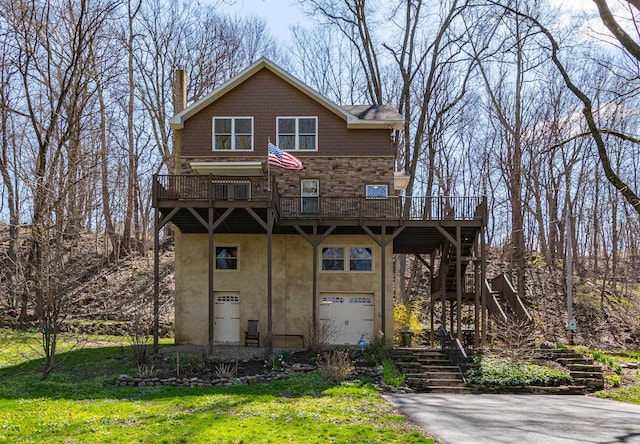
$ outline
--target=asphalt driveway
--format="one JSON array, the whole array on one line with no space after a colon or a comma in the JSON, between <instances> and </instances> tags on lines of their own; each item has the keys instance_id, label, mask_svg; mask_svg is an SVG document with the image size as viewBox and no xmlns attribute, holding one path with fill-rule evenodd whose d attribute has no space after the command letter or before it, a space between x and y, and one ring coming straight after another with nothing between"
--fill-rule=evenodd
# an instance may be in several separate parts
<instances>
[{"instance_id":1,"label":"asphalt driveway","mask_svg":"<svg viewBox=\"0 0 640 444\"><path fill-rule=\"evenodd\" d=\"M475 444L488 443L542 443L546 444L567 443L640 443L640 405L582 396L552 395L459 395L437 394L395 394L383 396L398 407L402 412L431 433L442 443L456 444L471 443Z\"/></svg>"}]
</instances>

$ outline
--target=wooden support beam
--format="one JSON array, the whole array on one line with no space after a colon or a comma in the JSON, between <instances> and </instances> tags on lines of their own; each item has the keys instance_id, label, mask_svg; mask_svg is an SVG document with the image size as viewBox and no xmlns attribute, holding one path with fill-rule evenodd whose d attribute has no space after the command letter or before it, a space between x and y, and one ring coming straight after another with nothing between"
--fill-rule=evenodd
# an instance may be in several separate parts
<instances>
[{"instance_id":1,"label":"wooden support beam","mask_svg":"<svg viewBox=\"0 0 640 444\"><path fill-rule=\"evenodd\" d=\"M379 237L366 225L361 225L362 229L381 247L381 286L381 328L386 340L388 340L386 326L386 246L390 243L404 230L404 226L397 227L391 235L387 236L385 225L381 226L381 233Z\"/></svg>"},{"instance_id":2,"label":"wooden support beam","mask_svg":"<svg viewBox=\"0 0 640 444\"><path fill-rule=\"evenodd\" d=\"M436 229L453 245L457 248L458 248L459 244L457 240L452 236L443 228L439 225L435 225ZM460 228L459 224L457 227Z\"/></svg>"},{"instance_id":3,"label":"wooden support beam","mask_svg":"<svg viewBox=\"0 0 640 444\"><path fill-rule=\"evenodd\" d=\"M414 254L414 255L431 273L431 265L419 254Z\"/></svg>"}]
</instances>

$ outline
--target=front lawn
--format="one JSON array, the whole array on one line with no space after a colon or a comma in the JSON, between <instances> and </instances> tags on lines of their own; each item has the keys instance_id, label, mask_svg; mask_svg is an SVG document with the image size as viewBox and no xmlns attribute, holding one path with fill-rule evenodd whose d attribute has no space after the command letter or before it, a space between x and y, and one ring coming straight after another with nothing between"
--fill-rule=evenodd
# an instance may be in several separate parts
<instances>
[{"instance_id":1,"label":"front lawn","mask_svg":"<svg viewBox=\"0 0 640 444\"><path fill-rule=\"evenodd\" d=\"M318 372L294 375L287 379L267 384L241 385L224 388L155 387L118 387L108 383L122 373L135 374L129 344L121 339L95 337L80 346L68 337L64 338L58 367L46 381L41 378L37 335L1 330L0 338L0 442L219 442L226 443L257 442L415 443L434 442L421 434L405 417L398 414L367 382L355 382L333 385L324 380Z\"/></svg>"}]
</instances>

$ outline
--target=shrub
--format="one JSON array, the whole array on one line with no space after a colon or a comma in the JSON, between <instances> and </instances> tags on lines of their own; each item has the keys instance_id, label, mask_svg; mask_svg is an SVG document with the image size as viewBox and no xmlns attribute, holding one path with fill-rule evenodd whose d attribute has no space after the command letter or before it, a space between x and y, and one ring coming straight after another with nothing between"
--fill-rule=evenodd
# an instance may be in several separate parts
<instances>
[{"instance_id":1,"label":"shrub","mask_svg":"<svg viewBox=\"0 0 640 444\"><path fill-rule=\"evenodd\" d=\"M475 368L470 369L467 376L470 383L475 384L502 387L531 385L544 386L556 386L572 382L572 378L566 373L560 370L532 364L518 362L509 358L501 358L494 356L480 358L481 359L475 363L480 364Z\"/></svg>"},{"instance_id":2,"label":"shrub","mask_svg":"<svg viewBox=\"0 0 640 444\"><path fill-rule=\"evenodd\" d=\"M318 326L314 324L312 317L306 316L302 321L302 327L304 332L305 344L310 351L314 353L320 353L325 349L331 341L340 331L334 319L321 320Z\"/></svg>"},{"instance_id":3,"label":"shrub","mask_svg":"<svg viewBox=\"0 0 640 444\"><path fill-rule=\"evenodd\" d=\"M275 370L281 370L291 359L291 353L287 351L283 351L271 357L268 362L269 367Z\"/></svg>"},{"instance_id":4,"label":"shrub","mask_svg":"<svg viewBox=\"0 0 640 444\"><path fill-rule=\"evenodd\" d=\"M400 340L400 332L404 330L409 330L413 332L414 336L418 336L422 333L423 329L422 325L419 319L420 309L420 305L419 301L414 301L408 305L398 303L394 304L394 340Z\"/></svg>"},{"instance_id":5,"label":"shrub","mask_svg":"<svg viewBox=\"0 0 640 444\"><path fill-rule=\"evenodd\" d=\"M323 377L332 382L337 383L345 380L354 369L354 367L347 351L343 350L333 350L328 352L323 353L322 357L319 363L319 369Z\"/></svg>"},{"instance_id":6,"label":"shrub","mask_svg":"<svg viewBox=\"0 0 640 444\"><path fill-rule=\"evenodd\" d=\"M387 344L384 338L380 336L376 336L373 340L367 347L365 351L365 356L369 359L373 361L377 364L382 364L386 360L391 360L393 356L393 348Z\"/></svg>"},{"instance_id":7,"label":"shrub","mask_svg":"<svg viewBox=\"0 0 640 444\"><path fill-rule=\"evenodd\" d=\"M394 387L398 387L402 385L405 381L406 376L399 371L396 366L394 362L390 360L386 360L382 362L383 370L383 374L384 382L389 385Z\"/></svg>"},{"instance_id":8,"label":"shrub","mask_svg":"<svg viewBox=\"0 0 640 444\"><path fill-rule=\"evenodd\" d=\"M214 373L214 377L222 379L229 379L234 378L237 374L238 364L236 360L235 365L231 363L223 363L215 366Z\"/></svg>"},{"instance_id":9,"label":"shrub","mask_svg":"<svg viewBox=\"0 0 640 444\"><path fill-rule=\"evenodd\" d=\"M613 374L613 375L607 377L607 381L609 382L611 386L615 388L620 386L622 380L621 376L617 374Z\"/></svg>"}]
</instances>

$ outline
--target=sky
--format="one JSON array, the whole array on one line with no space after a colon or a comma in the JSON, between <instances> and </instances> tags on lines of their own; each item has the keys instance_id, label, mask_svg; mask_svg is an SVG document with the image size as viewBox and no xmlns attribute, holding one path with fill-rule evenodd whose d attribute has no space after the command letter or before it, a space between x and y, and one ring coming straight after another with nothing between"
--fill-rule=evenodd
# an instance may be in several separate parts
<instances>
[{"instance_id":1,"label":"sky","mask_svg":"<svg viewBox=\"0 0 640 444\"><path fill-rule=\"evenodd\" d=\"M230 15L249 16L254 15L264 20L269 28L272 35L283 43L287 43L290 38L289 26L302 25L309 19L301 12L301 7L296 0L223 0L218 7L219 12Z\"/></svg>"}]
</instances>

